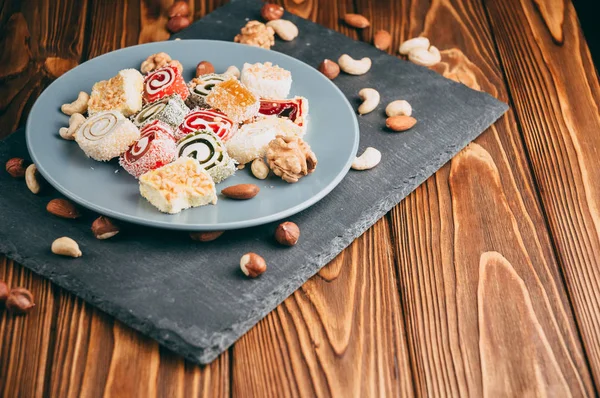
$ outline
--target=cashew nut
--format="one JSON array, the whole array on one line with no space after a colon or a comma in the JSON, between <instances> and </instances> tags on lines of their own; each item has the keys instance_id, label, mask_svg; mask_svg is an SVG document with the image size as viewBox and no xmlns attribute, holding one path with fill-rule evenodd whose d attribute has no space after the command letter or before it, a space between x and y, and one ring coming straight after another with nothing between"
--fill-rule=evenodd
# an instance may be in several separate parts
<instances>
[{"instance_id":1,"label":"cashew nut","mask_svg":"<svg viewBox=\"0 0 600 398\"><path fill-rule=\"evenodd\" d=\"M366 57L359 60L354 59L347 54L343 54L338 60L338 64L343 71L349 74L356 75L361 75L366 73L371 67L372 62L370 58Z\"/></svg>"},{"instance_id":2,"label":"cashew nut","mask_svg":"<svg viewBox=\"0 0 600 398\"><path fill-rule=\"evenodd\" d=\"M37 194L41 191L41 187L37 178L37 173L38 175L36 164L32 164L27 167L25 174L25 178L26 184L29 189L32 193Z\"/></svg>"},{"instance_id":3,"label":"cashew nut","mask_svg":"<svg viewBox=\"0 0 600 398\"><path fill-rule=\"evenodd\" d=\"M262 180L266 178L268 178L267 177L269 173L269 168L262 158L256 158L251 164L251 171L253 175L257 178Z\"/></svg>"},{"instance_id":4,"label":"cashew nut","mask_svg":"<svg viewBox=\"0 0 600 398\"><path fill-rule=\"evenodd\" d=\"M364 102L358 107L358 113L361 115L369 113L375 109L378 105L380 101L380 94L375 89L369 88L364 88L359 91L358 95Z\"/></svg>"},{"instance_id":5,"label":"cashew nut","mask_svg":"<svg viewBox=\"0 0 600 398\"><path fill-rule=\"evenodd\" d=\"M418 65L427 66L433 66L441 61L441 55L439 51L435 46L431 46L429 49L420 48L414 49L408 54L408 59L412 62Z\"/></svg>"},{"instance_id":6,"label":"cashew nut","mask_svg":"<svg viewBox=\"0 0 600 398\"><path fill-rule=\"evenodd\" d=\"M357 170L367 170L372 168L376 166L381 160L381 152L373 147L368 147L361 156L355 158L352 164L352 169Z\"/></svg>"},{"instance_id":7,"label":"cashew nut","mask_svg":"<svg viewBox=\"0 0 600 398\"><path fill-rule=\"evenodd\" d=\"M85 122L86 118L82 114L78 113L74 113L69 120L69 127L67 128L64 127L59 130L59 134L63 139L70 140L74 140L75 138L74 136L79 127Z\"/></svg>"},{"instance_id":8,"label":"cashew nut","mask_svg":"<svg viewBox=\"0 0 600 398\"><path fill-rule=\"evenodd\" d=\"M427 50L430 46L430 42L428 38L424 37L418 37L411 39L407 40L402 43L399 48L399 53L405 55L409 54L413 49L421 48Z\"/></svg>"},{"instance_id":9,"label":"cashew nut","mask_svg":"<svg viewBox=\"0 0 600 398\"><path fill-rule=\"evenodd\" d=\"M410 104L405 100L396 100L389 103L386 108L385 111L388 117L399 116L411 116L412 112L412 108Z\"/></svg>"},{"instance_id":10,"label":"cashew nut","mask_svg":"<svg viewBox=\"0 0 600 398\"><path fill-rule=\"evenodd\" d=\"M82 256L82 253L76 241L68 237L62 237L55 240L52 244L51 249L52 253L63 256L78 257Z\"/></svg>"},{"instance_id":11,"label":"cashew nut","mask_svg":"<svg viewBox=\"0 0 600 398\"><path fill-rule=\"evenodd\" d=\"M290 41L294 39L298 36L299 32L297 26L289 20L279 19L267 22L266 26L271 27L280 38L286 41Z\"/></svg>"},{"instance_id":12,"label":"cashew nut","mask_svg":"<svg viewBox=\"0 0 600 398\"><path fill-rule=\"evenodd\" d=\"M75 113L79 113L83 114L83 113L87 112L89 96L86 92L80 92L77 99L73 102L69 104L63 104L61 107L61 111L65 114L70 116Z\"/></svg>"},{"instance_id":13,"label":"cashew nut","mask_svg":"<svg viewBox=\"0 0 600 398\"><path fill-rule=\"evenodd\" d=\"M238 79L240 78L240 71L236 66L232 65L224 72L225 75L229 75L233 76Z\"/></svg>"}]
</instances>

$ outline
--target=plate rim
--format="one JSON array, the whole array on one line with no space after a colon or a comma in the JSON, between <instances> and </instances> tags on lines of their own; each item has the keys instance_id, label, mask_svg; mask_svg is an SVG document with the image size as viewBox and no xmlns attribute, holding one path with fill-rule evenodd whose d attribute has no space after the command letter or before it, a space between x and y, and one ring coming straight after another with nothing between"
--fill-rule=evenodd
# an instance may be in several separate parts
<instances>
[{"instance_id":1,"label":"plate rim","mask_svg":"<svg viewBox=\"0 0 600 398\"><path fill-rule=\"evenodd\" d=\"M114 53L122 52L137 47L152 47L158 44L167 45L174 45L166 43L177 43L178 41L170 40L170 41L139 44L111 51L88 60L65 73L52 82L38 97L34 103L28 115L25 127L25 134L27 149L32 160L40 173L50 185L66 197L78 204L101 215L138 225L171 230L192 231L207 231L240 229L262 225L294 215L310 207L328 195L343 179L349 171L359 146L360 132L356 114L347 97L332 81L324 77L331 86L340 94L353 117L354 132L353 136L354 142L352 151L341 171L320 191L306 200L294 206L273 214L249 220L228 222L214 225L148 220L142 217L126 214L99 206L71 192L59 183L40 165L31 146L32 136L32 116L41 99L45 96L52 85L57 84L74 70L83 66L89 62L97 62L104 57ZM247 46L242 44L218 40L192 39L185 39L180 42L208 42L220 45ZM275 51L281 56L291 61L316 70L314 67L292 56ZM268 53L274 51L256 47L256 51Z\"/></svg>"}]
</instances>

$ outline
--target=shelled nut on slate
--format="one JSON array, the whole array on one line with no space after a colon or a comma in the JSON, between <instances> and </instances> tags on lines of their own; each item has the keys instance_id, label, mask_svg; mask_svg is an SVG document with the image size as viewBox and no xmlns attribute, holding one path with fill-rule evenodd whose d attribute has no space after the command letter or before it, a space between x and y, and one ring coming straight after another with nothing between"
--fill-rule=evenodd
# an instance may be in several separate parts
<instances>
[{"instance_id":1,"label":"shelled nut on slate","mask_svg":"<svg viewBox=\"0 0 600 398\"><path fill-rule=\"evenodd\" d=\"M247 276L251 278L255 278L265 272L267 267L265 260L259 255L255 253L250 252L243 255L240 260L240 267L243 273Z\"/></svg>"},{"instance_id":2,"label":"shelled nut on slate","mask_svg":"<svg viewBox=\"0 0 600 398\"><path fill-rule=\"evenodd\" d=\"M282 223L277 226L275 233L275 238L278 243L282 245L288 246L292 246L296 244L300 236L300 230L298 226L292 222L288 221Z\"/></svg>"},{"instance_id":3,"label":"shelled nut on slate","mask_svg":"<svg viewBox=\"0 0 600 398\"><path fill-rule=\"evenodd\" d=\"M6 171L14 178L24 178L26 170L25 163L24 159L20 158L12 158L7 161L5 167Z\"/></svg>"},{"instance_id":4,"label":"shelled nut on slate","mask_svg":"<svg viewBox=\"0 0 600 398\"><path fill-rule=\"evenodd\" d=\"M41 190L42 185L40 180L39 173L35 164L32 164L27 167L25 177L26 184L30 191L35 194L38 194Z\"/></svg>"},{"instance_id":5,"label":"shelled nut on slate","mask_svg":"<svg viewBox=\"0 0 600 398\"><path fill-rule=\"evenodd\" d=\"M82 253L76 241L68 237L62 237L57 239L52 243L51 248L52 253L59 255L77 258L82 256Z\"/></svg>"},{"instance_id":6,"label":"shelled nut on slate","mask_svg":"<svg viewBox=\"0 0 600 398\"><path fill-rule=\"evenodd\" d=\"M402 132L407 130L413 127L417 122L415 118L408 116L394 116L386 119L386 126L392 130L398 132Z\"/></svg>"},{"instance_id":7,"label":"shelled nut on slate","mask_svg":"<svg viewBox=\"0 0 600 398\"><path fill-rule=\"evenodd\" d=\"M120 232L120 228L109 218L104 216L99 216L92 224L91 229L94 235L97 239L102 240L108 239L114 236Z\"/></svg>"},{"instance_id":8,"label":"shelled nut on slate","mask_svg":"<svg viewBox=\"0 0 600 398\"><path fill-rule=\"evenodd\" d=\"M340 72L340 66L335 62L331 60L327 59L326 59L321 62L321 63L318 68L318 70L328 78L331 80L335 79L339 74Z\"/></svg>"},{"instance_id":9,"label":"shelled nut on slate","mask_svg":"<svg viewBox=\"0 0 600 398\"><path fill-rule=\"evenodd\" d=\"M48 212L54 215L62 218L73 219L79 218L81 214L77 208L73 203L68 200L60 198L56 198L58 199L53 199L48 203L46 208Z\"/></svg>"}]
</instances>

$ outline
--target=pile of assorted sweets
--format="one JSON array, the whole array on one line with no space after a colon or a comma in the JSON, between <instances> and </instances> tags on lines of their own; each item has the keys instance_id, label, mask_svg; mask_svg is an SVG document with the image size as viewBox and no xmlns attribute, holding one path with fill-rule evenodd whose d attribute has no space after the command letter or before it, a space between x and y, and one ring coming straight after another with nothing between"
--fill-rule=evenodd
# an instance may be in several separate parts
<instances>
[{"instance_id":1,"label":"pile of assorted sweets","mask_svg":"<svg viewBox=\"0 0 600 398\"><path fill-rule=\"evenodd\" d=\"M187 208L218 202L215 185L232 176L242 165L256 161L268 166L274 174L291 183L314 171L317 161L316 156L302 139L307 129L308 101L302 97L288 98L293 78L290 72L268 62L244 65L239 78L233 73L219 74L211 73L199 75L187 84L182 76L182 65L164 53L151 55L140 67L145 76L136 69L122 70L109 80L97 82L80 112L88 115L71 135L62 138L74 139L87 156L98 161L108 161L117 157L121 166L139 181L140 194L162 212L173 214ZM85 102L87 95L80 93L80 102Z\"/></svg>"}]
</instances>

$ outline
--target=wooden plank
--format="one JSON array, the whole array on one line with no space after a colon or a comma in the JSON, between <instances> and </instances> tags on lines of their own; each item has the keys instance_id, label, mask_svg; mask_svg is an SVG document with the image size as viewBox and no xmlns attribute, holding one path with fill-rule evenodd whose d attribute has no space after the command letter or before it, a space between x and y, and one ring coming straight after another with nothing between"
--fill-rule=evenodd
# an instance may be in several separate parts
<instances>
[{"instance_id":1,"label":"wooden plank","mask_svg":"<svg viewBox=\"0 0 600 398\"><path fill-rule=\"evenodd\" d=\"M225 353L209 366L201 367L188 363L182 358L162 348L155 342L86 304L69 293L61 290L58 298L60 307L56 329L57 333L54 363L61 363L60 367L53 367L50 381L52 396L120 396L217 397L229 395L229 355ZM153 26L145 32L153 31L166 32L164 15L170 2L160 2L158 11L142 2L107 2L99 1L93 3L91 12L94 17L91 22L90 41L85 55L89 58L154 37L140 33L148 26Z\"/></svg>"},{"instance_id":2,"label":"wooden plank","mask_svg":"<svg viewBox=\"0 0 600 398\"><path fill-rule=\"evenodd\" d=\"M0 280L4 281L10 288L17 287L25 287L32 292L36 306L31 312L24 316L16 316L9 313L0 306L0 397L42 397L46 390L46 371L52 365L51 358L53 331L56 317L55 312L57 302L50 282L15 264L1 255L0 260Z\"/></svg>"},{"instance_id":3,"label":"wooden plank","mask_svg":"<svg viewBox=\"0 0 600 398\"><path fill-rule=\"evenodd\" d=\"M128 328L61 289L52 289L50 283L39 278L34 278L20 266L4 263L0 275L12 282L28 285L40 300L38 311L25 317L13 318L3 314L0 332L1 349L0 396L38 396L45 395L66 397L89 396L155 396L186 397L193 396L216 397L229 395L229 358L227 352L208 367L200 367L188 363L178 356L159 347L157 343ZM47 47L60 48L64 39L84 60L124 46L136 44L140 38L140 27L152 22L155 30L165 30L147 15L141 2L111 2L95 1L90 6L89 41L84 47L80 42L76 45L65 37L51 32L49 16L60 10L68 15L72 14L71 8L60 5L41 16L47 19L29 34L26 17L19 14L13 18L11 43L21 43L38 32L44 36L36 41L45 49L21 53L15 52L1 57L22 57L27 59L28 74L11 74L10 89L19 94L6 101L11 106L17 106L30 76L42 67L32 60L37 53L49 52ZM50 70L65 69L64 55L50 61ZM82 30L86 13L85 7L78 11ZM56 38L61 43L51 45ZM16 65L22 69L23 60ZM161 9L160 14L164 15L166 9ZM78 2L68 2L75 7Z\"/></svg>"},{"instance_id":4,"label":"wooden plank","mask_svg":"<svg viewBox=\"0 0 600 398\"><path fill-rule=\"evenodd\" d=\"M409 396L413 394L401 309L399 303L387 221L383 219L370 229L251 330L233 346L233 395L258 397L267 396Z\"/></svg>"},{"instance_id":5,"label":"wooden plank","mask_svg":"<svg viewBox=\"0 0 600 398\"><path fill-rule=\"evenodd\" d=\"M413 395L402 316L391 254L387 222L383 219L349 247L235 344L233 350L232 389L235 396L406 396ZM355 10L352 1L325 2L290 0L283 4L287 10L340 31L354 38L359 38L356 30L340 23L340 16Z\"/></svg>"},{"instance_id":6,"label":"wooden plank","mask_svg":"<svg viewBox=\"0 0 600 398\"><path fill-rule=\"evenodd\" d=\"M577 16L570 1L540 0L532 1L485 1L514 104L515 113L520 121L522 132L558 255L595 382L600 385L600 248L600 171L597 166L600 143L600 114L598 108L600 101L600 89L597 73L578 23Z\"/></svg>"},{"instance_id":7,"label":"wooden plank","mask_svg":"<svg viewBox=\"0 0 600 398\"><path fill-rule=\"evenodd\" d=\"M8 22L2 26L0 38L0 110L0 138L5 137L23 123L28 112L34 101L44 88L64 72L78 64L82 53L86 23L87 1L64 1L40 1L35 5L25 2L7 1L1 9L0 20Z\"/></svg>"},{"instance_id":8,"label":"wooden plank","mask_svg":"<svg viewBox=\"0 0 600 398\"><path fill-rule=\"evenodd\" d=\"M514 116L510 112L391 212L391 219L411 360L417 393L424 396L468 395L481 396L543 394L546 388L561 389L575 396L594 395L594 390L536 194ZM476 1L405 2L380 8L365 0L358 0L357 9L385 26L395 21L404 21L393 29L397 42L419 35L426 36L443 51L443 62L434 68L445 76L509 101L482 4Z\"/></svg>"}]
</instances>

